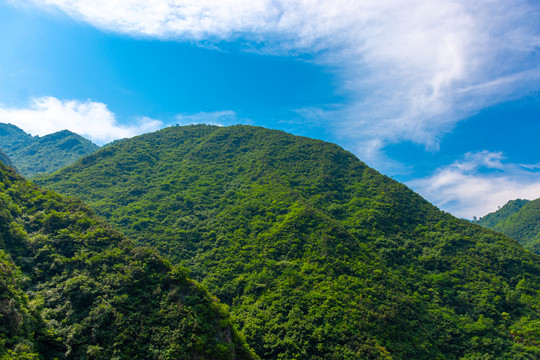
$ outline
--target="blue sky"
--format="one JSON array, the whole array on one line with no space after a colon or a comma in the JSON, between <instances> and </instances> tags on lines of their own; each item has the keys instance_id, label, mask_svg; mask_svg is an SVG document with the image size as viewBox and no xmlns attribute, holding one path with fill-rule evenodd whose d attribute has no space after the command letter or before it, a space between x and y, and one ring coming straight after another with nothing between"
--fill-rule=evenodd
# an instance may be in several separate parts
<instances>
[{"instance_id":1,"label":"blue sky","mask_svg":"<svg viewBox=\"0 0 540 360\"><path fill-rule=\"evenodd\" d=\"M481 216L514 198L540 198L540 7L535 1L452 1L308 0L295 2L270 0L125 1L40 0L0 1L0 122L10 122L37 136L68 128L100 144L174 124L205 123L228 125L239 123L257 125L338 143L381 172L408 185L442 209L461 217Z\"/></svg>"}]
</instances>

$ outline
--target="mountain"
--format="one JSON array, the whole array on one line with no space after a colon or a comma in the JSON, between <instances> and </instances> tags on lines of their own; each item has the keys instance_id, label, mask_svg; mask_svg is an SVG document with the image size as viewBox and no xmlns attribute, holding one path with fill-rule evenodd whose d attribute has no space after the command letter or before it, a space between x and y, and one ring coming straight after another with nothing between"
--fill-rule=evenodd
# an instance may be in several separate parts
<instances>
[{"instance_id":1,"label":"mountain","mask_svg":"<svg viewBox=\"0 0 540 360\"><path fill-rule=\"evenodd\" d=\"M10 124L0 123L0 147L8 152L19 148L32 141L33 138L32 135L28 134L21 129L14 125Z\"/></svg>"},{"instance_id":2,"label":"mountain","mask_svg":"<svg viewBox=\"0 0 540 360\"><path fill-rule=\"evenodd\" d=\"M11 167L15 168L15 167L8 155L1 149L0 150L0 161L5 165L9 167Z\"/></svg>"},{"instance_id":3,"label":"mountain","mask_svg":"<svg viewBox=\"0 0 540 360\"><path fill-rule=\"evenodd\" d=\"M171 128L121 141L84 158L38 182L45 187L80 198L139 244L154 247L176 264L189 268L192 276L230 307L232 318L257 354L264 359L540 359L540 257L525 250L514 240L440 211L409 189L372 169L336 145L272 130L247 126L219 127L198 125Z\"/></svg>"},{"instance_id":4,"label":"mountain","mask_svg":"<svg viewBox=\"0 0 540 360\"><path fill-rule=\"evenodd\" d=\"M76 161L80 158L96 151L99 147L88 140L70 131L66 130L61 131L41 137L37 136L33 137L17 127L13 125L0 123L0 147L5 152L19 172L23 175L30 178L40 174L49 174Z\"/></svg>"},{"instance_id":5,"label":"mountain","mask_svg":"<svg viewBox=\"0 0 540 360\"><path fill-rule=\"evenodd\" d=\"M476 222L480 225L495 230L517 240L526 248L540 255L540 198L533 201L519 199L510 201L497 211L486 215Z\"/></svg>"},{"instance_id":6,"label":"mountain","mask_svg":"<svg viewBox=\"0 0 540 360\"><path fill-rule=\"evenodd\" d=\"M201 286L187 277L187 270L179 266L173 266L149 248L135 247L130 241L94 215L90 209L79 201L64 198L53 192L43 190L26 181L12 170L0 163L0 359L256 359L254 355L232 325L227 310Z\"/></svg>"},{"instance_id":7,"label":"mountain","mask_svg":"<svg viewBox=\"0 0 540 360\"><path fill-rule=\"evenodd\" d=\"M522 207L529 202L529 200L519 199L509 201L506 205L492 213L490 213L479 219L475 222L480 225L487 228L492 229L498 224L507 220L512 216L518 212L519 212Z\"/></svg>"}]
</instances>

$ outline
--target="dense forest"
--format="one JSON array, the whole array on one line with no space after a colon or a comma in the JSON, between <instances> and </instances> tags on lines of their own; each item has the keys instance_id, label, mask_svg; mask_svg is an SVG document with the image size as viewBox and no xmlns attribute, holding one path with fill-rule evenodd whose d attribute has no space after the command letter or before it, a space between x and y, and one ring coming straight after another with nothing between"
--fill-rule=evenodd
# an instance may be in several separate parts
<instances>
[{"instance_id":1,"label":"dense forest","mask_svg":"<svg viewBox=\"0 0 540 360\"><path fill-rule=\"evenodd\" d=\"M163 259L155 250L137 246L94 215L93 211L77 200L64 198L51 191L42 190L0 164L0 359L252 359L256 358L233 326L226 307L214 298L199 284L188 278L188 270Z\"/></svg>"},{"instance_id":2,"label":"dense forest","mask_svg":"<svg viewBox=\"0 0 540 360\"><path fill-rule=\"evenodd\" d=\"M378 173L336 145L271 130L247 126L219 127L199 125L170 128L115 143L48 177L42 177L37 182L47 188L80 198L139 245L151 246L176 264L189 269L192 277L230 307L231 317L256 353L265 359L540 359L540 257L525 250L514 240L440 211L406 187Z\"/></svg>"},{"instance_id":3,"label":"dense forest","mask_svg":"<svg viewBox=\"0 0 540 360\"><path fill-rule=\"evenodd\" d=\"M477 221L478 224L485 227L502 233L517 240L524 247L540 255L540 198L532 201L518 199L510 201L497 211L486 215Z\"/></svg>"},{"instance_id":4,"label":"dense forest","mask_svg":"<svg viewBox=\"0 0 540 360\"><path fill-rule=\"evenodd\" d=\"M0 148L0 162L9 167L14 167L12 168L16 169L15 165L12 162L8 155Z\"/></svg>"},{"instance_id":5,"label":"dense forest","mask_svg":"<svg viewBox=\"0 0 540 360\"><path fill-rule=\"evenodd\" d=\"M0 161L9 166L13 166L23 175L30 178L40 174L49 174L61 168L71 164L82 157L96 151L99 147L81 136L67 130L61 131L41 137L28 134L14 125L0 123L0 148L10 159L6 161L5 157L0 156Z\"/></svg>"}]
</instances>

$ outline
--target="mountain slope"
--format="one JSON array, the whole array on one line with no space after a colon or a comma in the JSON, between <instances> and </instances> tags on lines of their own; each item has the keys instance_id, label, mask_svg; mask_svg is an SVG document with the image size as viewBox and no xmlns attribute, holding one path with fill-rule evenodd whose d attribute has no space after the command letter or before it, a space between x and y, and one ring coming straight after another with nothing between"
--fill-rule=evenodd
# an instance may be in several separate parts
<instances>
[{"instance_id":1,"label":"mountain slope","mask_svg":"<svg viewBox=\"0 0 540 360\"><path fill-rule=\"evenodd\" d=\"M21 147L32 141L33 138L32 135L28 134L21 129L14 125L10 124L0 123L0 148L4 149L8 153Z\"/></svg>"},{"instance_id":2,"label":"mountain slope","mask_svg":"<svg viewBox=\"0 0 540 360\"><path fill-rule=\"evenodd\" d=\"M496 212L488 214L477 221L479 225L495 230L517 240L526 248L540 255L540 198L532 201L518 199L509 202Z\"/></svg>"},{"instance_id":3,"label":"mountain slope","mask_svg":"<svg viewBox=\"0 0 540 360\"><path fill-rule=\"evenodd\" d=\"M66 130L61 131L41 137L37 136L33 137L15 126L10 124L0 124L0 148L4 150L20 173L27 177L33 177L38 174L48 174L53 172L74 162L80 158L96 151L99 147L88 140L70 131Z\"/></svg>"},{"instance_id":4,"label":"mountain slope","mask_svg":"<svg viewBox=\"0 0 540 360\"><path fill-rule=\"evenodd\" d=\"M9 167L11 167L15 168L15 167L8 155L1 149L0 150L0 161L5 165Z\"/></svg>"},{"instance_id":5,"label":"mountain slope","mask_svg":"<svg viewBox=\"0 0 540 360\"><path fill-rule=\"evenodd\" d=\"M529 200L518 199L510 201L501 208L494 212L486 215L476 221L480 225L487 228L492 229L499 223L503 222L518 212L523 206L529 202Z\"/></svg>"},{"instance_id":6,"label":"mountain slope","mask_svg":"<svg viewBox=\"0 0 540 360\"><path fill-rule=\"evenodd\" d=\"M265 129L245 126L222 128L210 126L187 126L170 128L122 141L103 149L39 182L45 186L81 198L139 243L153 246L176 262L190 268L194 277L230 306L232 315L259 356L265 359L433 359L514 358L533 359L540 356L540 338L536 330L540 324L540 258L520 248L515 241L440 211L406 187L378 173L335 145Z\"/></svg>"},{"instance_id":7,"label":"mountain slope","mask_svg":"<svg viewBox=\"0 0 540 360\"><path fill-rule=\"evenodd\" d=\"M78 201L63 198L52 192L39 189L0 164L0 320L0 358L31 359L43 358L96 359L255 359L245 343L232 328L227 311L200 286L186 277L187 269L172 266L154 251L147 248L134 247L132 243L93 215L91 210Z\"/></svg>"}]
</instances>

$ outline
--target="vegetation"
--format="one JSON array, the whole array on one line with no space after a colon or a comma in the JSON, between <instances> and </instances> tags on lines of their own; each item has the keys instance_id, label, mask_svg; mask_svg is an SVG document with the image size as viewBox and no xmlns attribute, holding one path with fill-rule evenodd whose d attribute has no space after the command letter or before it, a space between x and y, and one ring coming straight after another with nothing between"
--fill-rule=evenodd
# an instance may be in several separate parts
<instances>
[{"instance_id":1,"label":"vegetation","mask_svg":"<svg viewBox=\"0 0 540 360\"><path fill-rule=\"evenodd\" d=\"M28 134L21 129L14 125L10 124L0 123L0 147L6 151L10 152L14 149L20 148L33 139L32 135Z\"/></svg>"},{"instance_id":2,"label":"vegetation","mask_svg":"<svg viewBox=\"0 0 540 360\"><path fill-rule=\"evenodd\" d=\"M187 277L187 270L180 266L173 266L149 248L138 247L97 218L90 209L77 200L64 198L50 191L41 190L1 164L0 167L0 359L254 359L255 357L232 325L226 307L210 296L204 288Z\"/></svg>"},{"instance_id":3,"label":"vegetation","mask_svg":"<svg viewBox=\"0 0 540 360\"><path fill-rule=\"evenodd\" d=\"M487 228L492 229L499 223L503 222L518 212L523 206L529 202L529 200L519 199L510 201L501 208L494 212L488 214L481 218L476 221L478 224Z\"/></svg>"},{"instance_id":4,"label":"vegetation","mask_svg":"<svg viewBox=\"0 0 540 360\"><path fill-rule=\"evenodd\" d=\"M65 130L41 137L38 136L34 137L26 133L14 125L0 123L0 147L7 155L13 164L6 163L2 157L0 160L9 166L13 166L23 175L30 178L40 174L49 174L74 162L84 156L95 152L99 147L88 140L72 132Z\"/></svg>"},{"instance_id":5,"label":"vegetation","mask_svg":"<svg viewBox=\"0 0 540 360\"><path fill-rule=\"evenodd\" d=\"M8 155L1 149L0 150L0 161L5 165L9 167L11 167L15 168L15 167Z\"/></svg>"},{"instance_id":6,"label":"vegetation","mask_svg":"<svg viewBox=\"0 0 540 360\"><path fill-rule=\"evenodd\" d=\"M281 132L245 126L223 128L201 125L170 128L119 142L82 159L75 164L39 181L46 187L80 197L139 244L151 245L177 263L190 269L192 275L231 308L231 315L259 356L271 359L540 359L540 258L522 248L513 240L440 211L404 186L378 173L338 146Z\"/></svg>"},{"instance_id":7,"label":"vegetation","mask_svg":"<svg viewBox=\"0 0 540 360\"><path fill-rule=\"evenodd\" d=\"M479 225L495 230L515 239L526 248L540 255L540 198L533 201L518 199L510 201L496 212L488 214L477 221Z\"/></svg>"}]
</instances>

